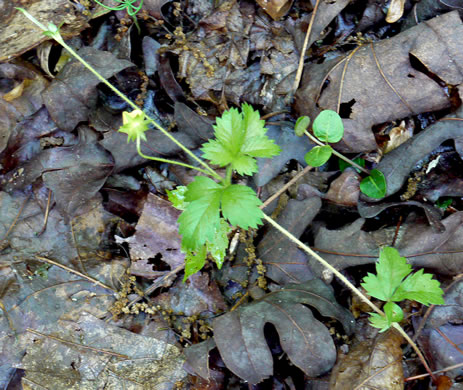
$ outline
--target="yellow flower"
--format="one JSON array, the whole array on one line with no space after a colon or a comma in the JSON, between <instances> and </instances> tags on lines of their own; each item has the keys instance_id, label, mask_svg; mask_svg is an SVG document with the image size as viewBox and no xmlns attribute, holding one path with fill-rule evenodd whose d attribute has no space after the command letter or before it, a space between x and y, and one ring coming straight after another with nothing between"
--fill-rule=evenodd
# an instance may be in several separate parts
<instances>
[{"instance_id":1,"label":"yellow flower","mask_svg":"<svg viewBox=\"0 0 463 390\"><path fill-rule=\"evenodd\" d=\"M145 119L145 114L140 110L138 109L131 112L124 111L122 115L123 115L123 125L119 128L118 132L126 133L128 136L127 142L134 141L140 138L146 142L146 138L145 133L149 128L150 121Z\"/></svg>"}]
</instances>

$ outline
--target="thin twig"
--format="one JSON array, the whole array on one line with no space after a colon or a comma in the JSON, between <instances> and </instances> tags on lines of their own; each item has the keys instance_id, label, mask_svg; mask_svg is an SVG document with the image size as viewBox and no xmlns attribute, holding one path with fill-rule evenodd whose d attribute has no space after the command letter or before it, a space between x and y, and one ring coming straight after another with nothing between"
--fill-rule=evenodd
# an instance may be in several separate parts
<instances>
[{"instance_id":1,"label":"thin twig","mask_svg":"<svg viewBox=\"0 0 463 390\"><path fill-rule=\"evenodd\" d=\"M47 225L49 214L51 203L51 196L52 192L49 188L47 204L44 217L43 225L41 230L37 234L37 236L39 236L45 232Z\"/></svg>"},{"instance_id":2,"label":"thin twig","mask_svg":"<svg viewBox=\"0 0 463 390\"><path fill-rule=\"evenodd\" d=\"M301 79L304 65L305 53L306 53L309 39L313 26L316 14L319 6L320 0L316 0L316 3L312 12L311 18L306 34L304 41L303 46L300 57L297 71L294 82L293 87L291 94L293 96L297 90Z\"/></svg>"},{"instance_id":3,"label":"thin twig","mask_svg":"<svg viewBox=\"0 0 463 390\"><path fill-rule=\"evenodd\" d=\"M455 369L463 367L463 363L460 363L440 369L432 372L432 374L438 374L444 372L450 371ZM405 378L404 381L407 382L414 380L425 378L426 377L431 375L428 373L424 374L422 374L411 377Z\"/></svg>"},{"instance_id":4,"label":"thin twig","mask_svg":"<svg viewBox=\"0 0 463 390\"><path fill-rule=\"evenodd\" d=\"M109 290L113 292L113 293L117 293L117 291L103 283L97 280L78 271L72 269L66 266L44 257L39 256L35 256L36 259L43 262L54 265L66 270L67 271L83 278L101 287Z\"/></svg>"},{"instance_id":5,"label":"thin twig","mask_svg":"<svg viewBox=\"0 0 463 390\"><path fill-rule=\"evenodd\" d=\"M78 348L86 349L90 350L94 352L106 354L124 359L130 358L126 355L121 354L114 352L102 349L87 346L62 339L58 337L42 333L27 327L26 331L36 335L52 339L59 342L64 344L68 344Z\"/></svg>"},{"instance_id":6,"label":"thin twig","mask_svg":"<svg viewBox=\"0 0 463 390\"><path fill-rule=\"evenodd\" d=\"M298 173L287 183L282 187L274 194L270 197L258 208L263 209L266 207L276 199L290 187L294 184L308 172L312 169L314 168L310 166L308 166Z\"/></svg>"}]
</instances>

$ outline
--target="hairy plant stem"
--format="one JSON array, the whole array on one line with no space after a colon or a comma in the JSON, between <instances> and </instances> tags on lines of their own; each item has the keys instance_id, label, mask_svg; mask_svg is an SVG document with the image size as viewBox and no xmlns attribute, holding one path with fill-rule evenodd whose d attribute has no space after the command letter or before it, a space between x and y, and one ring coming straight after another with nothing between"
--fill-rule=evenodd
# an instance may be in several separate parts
<instances>
[{"instance_id":1,"label":"hairy plant stem","mask_svg":"<svg viewBox=\"0 0 463 390\"><path fill-rule=\"evenodd\" d=\"M141 144L140 137L137 137L136 142L136 146L138 154L142 157L146 159L165 163L182 166L188 168L196 170L203 173L207 175L211 175L208 171L202 169L188 164L173 160L150 156L144 154L141 150ZM220 179L222 179L221 176Z\"/></svg>"},{"instance_id":2,"label":"hairy plant stem","mask_svg":"<svg viewBox=\"0 0 463 390\"><path fill-rule=\"evenodd\" d=\"M224 180L223 179L223 184L228 185L232 184L231 183L232 176L233 170L231 165L228 165L226 169L226 176Z\"/></svg>"},{"instance_id":3,"label":"hairy plant stem","mask_svg":"<svg viewBox=\"0 0 463 390\"><path fill-rule=\"evenodd\" d=\"M348 163L354 167L358 169L368 175L370 175L370 171L359 165L350 159L346 157L337 151L333 148L331 148L334 155ZM315 137L309 133L310 132L305 131L305 135L313 142L320 146L325 146L325 144L324 144Z\"/></svg>"},{"instance_id":4,"label":"hairy plant stem","mask_svg":"<svg viewBox=\"0 0 463 390\"><path fill-rule=\"evenodd\" d=\"M268 216L264 214L264 219L308 254L314 258L339 279L355 294L365 303L380 315L385 316L384 312L381 310L374 304L341 273L335 268L310 248L281 226ZM404 338L411 346L417 354L428 372L431 373L430 368L418 347L401 326L397 323L393 321L392 325Z\"/></svg>"}]
</instances>

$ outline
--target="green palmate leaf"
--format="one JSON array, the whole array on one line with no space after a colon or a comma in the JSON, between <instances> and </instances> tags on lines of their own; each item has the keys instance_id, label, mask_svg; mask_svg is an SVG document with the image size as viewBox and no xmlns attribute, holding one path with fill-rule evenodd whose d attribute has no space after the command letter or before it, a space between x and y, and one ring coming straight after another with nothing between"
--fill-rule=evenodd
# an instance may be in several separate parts
<instances>
[{"instance_id":1,"label":"green palmate leaf","mask_svg":"<svg viewBox=\"0 0 463 390\"><path fill-rule=\"evenodd\" d=\"M334 143L338 142L342 139L344 132L344 128L343 123L341 118L335 111L329 110L323 110L315 119L313 125L313 129L315 136L324 142Z\"/></svg>"},{"instance_id":2,"label":"green palmate leaf","mask_svg":"<svg viewBox=\"0 0 463 390\"><path fill-rule=\"evenodd\" d=\"M175 190L169 191L171 190L166 190L168 197L169 201L172 203L173 207L174 207L180 210L185 210L188 204L185 199L185 195L188 190L186 186L178 186Z\"/></svg>"},{"instance_id":3,"label":"green palmate leaf","mask_svg":"<svg viewBox=\"0 0 463 390\"><path fill-rule=\"evenodd\" d=\"M240 185L229 185L224 191L222 197L222 211L223 215L232 225L241 227L246 230L250 227L255 228L262 223L263 213L259 208L262 203L251 188Z\"/></svg>"},{"instance_id":4,"label":"green palmate leaf","mask_svg":"<svg viewBox=\"0 0 463 390\"><path fill-rule=\"evenodd\" d=\"M234 108L227 111L219 118L217 118L214 130L215 140L211 140L202 146L202 150L204 154L203 156L214 164L221 166L226 166L231 164L233 170L236 170L240 174L251 175L257 171L256 157L271 157L280 154L280 148L271 141L266 135L265 121L261 120L259 112L255 110L249 104L242 104L242 113Z\"/></svg>"},{"instance_id":5,"label":"green palmate leaf","mask_svg":"<svg viewBox=\"0 0 463 390\"><path fill-rule=\"evenodd\" d=\"M396 304L392 302L389 302L384 305L384 310L385 316L375 313L370 313L370 322L372 326L380 329L380 332L383 332L390 328L393 322L398 322L402 321L403 317L404 317L402 309Z\"/></svg>"},{"instance_id":6,"label":"green palmate leaf","mask_svg":"<svg viewBox=\"0 0 463 390\"><path fill-rule=\"evenodd\" d=\"M328 161L332 154L332 148L328 144L324 146L317 146L313 148L306 154L304 158L307 164L313 167L318 167L324 164Z\"/></svg>"},{"instance_id":7,"label":"green palmate leaf","mask_svg":"<svg viewBox=\"0 0 463 390\"><path fill-rule=\"evenodd\" d=\"M340 158L338 161L340 171L342 172L347 168L353 166ZM364 168L365 166L365 160L361 158L356 158L351 161L355 162L358 165ZM361 172L358 168L354 168L359 172Z\"/></svg>"},{"instance_id":8,"label":"green palmate leaf","mask_svg":"<svg viewBox=\"0 0 463 390\"><path fill-rule=\"evenodd\" d=\"M411 275L406 279L403 282L397 289L391 299L394 301L401 301L405 299L413 300L421 303L425 305L434 304L444 304L445 302L443 298L443 291L440 287L440 283L436 280L432 279L433 275L428 273L424 273L423 269L420 269L419 271Z\"/></svg>"},{"instance_id":9,"label":"green palmate leaf","mask_svg":"<svg viewBox=\"0 0 463 390\"><path fill-rule=\"evenodd\" d=\"M185 282L189 277L197 272L203 268L205 264L207 251L205 245L202 245L196 252L191 251L187 251L185 259L185 272L183 281Z\"/></svg>"},{"instance_id":10,"label":"green palmate leaf","mask_svg":"<svg viewBox=\"0 0 463 390\"><path fill-rule=\"evenodd\" d=\"M364 282L360 284L367 292L371 296L386 301L390 300L403 280L411 271L411 265L407 263L406 259L400 256L399 252L395 248L386 247L381 250L379 260L376 264L376 275L370 273L364 278Z\"/></svg>"},{"instance_id":11,"label":"green palmate leaf","mask_svg":"<svg viewBox=\"0 0 463 390\"><path fill-rule=\"evenodd\" d=\"M228 248L229 242L228 238L228 234L231 230L231 228L227 222L222 218L221 218L218 226L215 230L214 237L212 241L206 243L207 250L215 261L219 269L221 268L225 259L226 252Z\"/></svg>"},{"instance_id":12,"label":"green palmate leaf","mask_svg":"<svg viewBox=\"0 0 463 390\"><path fill-rule=\"evenodd\" d=\"M307 130L311 120L310 119L308 116L301 116L296 120L294 131L295 129L295 134L300 137L300 136L304 135L305 131Z\"/></svg>"},{"instance_id":13,"label":"green palmate leaf","mask_svg":"<svg viewBox=\"0 0 463 390\"><path fill-rule=\"evenodd\" d=\"M366 195L371 198L379 199L383 198L386 194L386 181L384 176L382 172L376 169L370 171L370 175L362 180L360 184L360 190Z\"/></svg>"},{"instance_id":14,"label":"green palmate leaf","mask_svg":"<svg viewBox=\"0 0 463 390\"><path fill-rule=\"evenodd\" d=\"M179 227L179 232L182 236L182 249L192 251L197 250L207 242L213 240L215 230L219 223L220 213L220 201L224 190L222 186L216 183L210 178L200 176L195 178L195 181L188 185L185 200L189 202L185 209L178 219Z\"/></svg>"}]
</instances>

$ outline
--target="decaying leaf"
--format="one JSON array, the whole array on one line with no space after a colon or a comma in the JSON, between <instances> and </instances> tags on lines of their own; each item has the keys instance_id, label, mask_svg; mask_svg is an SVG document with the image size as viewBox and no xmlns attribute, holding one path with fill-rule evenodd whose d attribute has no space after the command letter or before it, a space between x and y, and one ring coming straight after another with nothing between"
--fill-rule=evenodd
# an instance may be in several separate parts
<instances>
[{"instance_id":1,"label":"decaying leaf","mask_svg":"<svg viewBox=\"0 0 463 390\"><path fill-rule=\"evenodd\" d=\"M431 313L427 319L424 327L419 334L418 341L433 369L441 369L455 364L459 364L463 362L463 355L461 351L463 344L463 327L461 319L463 318L463 279L461 278L455 281L446 292L444 296L445 304L433 307ZM447 375L454 378L463 374L463 368L461 367L447 372Z\"/></svg>"},{"instance_id":2,"label":"decaying leaf","mask_svg":"<svg viewBox=\"0 0 463 390\"><path fill-rule=\"evenodd\" d=\"M39 389L43 386L51 390L75 390L105 388L136 390L159 389L175 389L175 383L185 378L186 372L182 369L183 363L181 352L177 347L151 337L139 335L106 323L88 314L84 314L76 321L59 321L47 329L33 329L29 332L27 352L19 367L26 370L26 374L22 381L29 389Z\"/></svg>"},{"instance_id":3,"label":"decaying leaf","mask_svg":"<svg viewBox=\"0 0 463 390\"><path fill-rule=\"evenodd\" d=\"M0 61L6 61L20 55L36 46L42 42L51 39L42 34L38 27L34 25L20 12L13 7L24 7L25 3L15 0L2 3L2 13L0 17ZM41 22L46 25L50 22L58 26L62 23L64 24L62 35L69 38L80 33L87 25L88 18L81 13L72 4L65 0L39 0L27 3L27 11Z\"/></svg>"},{"instance_id":4,"label":"decaying leaf","mask_svg":"<svg viewBox=\"0 0 463 390\"><path fill-rule=\"evenodd\" d=\"M129 243L131 259L133 260L131 267L131 273L138 276L142 276L146 278L155 279L167 271L153 271L153 267L159 266L161 260L170 266L171 270L184 263L185 255L180 251L181 242L181 238L178 233L178 229L177 220L181 212L176 209L168 202L150 193L145 202L142 214L137 225L135 234L129 238L120 240Z\"/></svg>"},{"instance_id":5,"label":"decaying leaf","mask_svg":"<svg viewBox=\"0 0 463 390\"><path fill-rule=\"evenodd\" d=\"M360 47L353 55L347 65L345 75L342 73L347 62L339 58L319 64L314 63L306 66L302 83L296 97L296 108L300 115L307 115L314 119L322 109L336 109L340 90L341 79L343 78L343 87L341 93L341 109L345 130L344 138L337 146L345 151L356 152L370 151L376 149L376 144L371 128L374 125L420 113L450 107L450 101L444 90L427 74L418 69L422 66L448 84L455 85L462 83L463 76L460 70L463 63L463 50L459 43L463 30L463 25L457 12L450 12L403 32L392 38ZM329 82L318 98L326 75ZM413 61L420 65L412 65Z\"/></svg>"},{"instance_id":6,"label":"decaying leaf","mask_svg":"<svg viewBox=\"0 0 463 390\"><path fill-rule=\"evenodd\" d=\"M383 334L379 334L373 341L363 341L354 346L348 354L342 357L333 370L330 380L330 390L369 390L373 389L390 390L400 390L404 389L402 361L402 337L394 331L389 331Z\"/></svg>"},{"instance_id":7,"label":"decaying leaf","mask_svg":"<svg viewBox=\"0 0 463 390\"><path fill-rule=\"evenodd\" d=\"M322 315L336 318L342 323L346 332L351 333L354 322L352 314L335 302L331 289L317 278L302 284L288 284L284 289L271 292L262 298L247 305L240 306L237 310L225 314L213 321L214 339L224 362L231 371L243 379L253 384L258 383L273 373L273 360L263 332L265 323L270 323L274 325L280 337L280 344L293 364L297 366L310 376L317 376L330 370L336 359L336 350L328 330L322 323L315 319L311 311L305 305L313 306Z\"/></svg>"}]
</instances>

